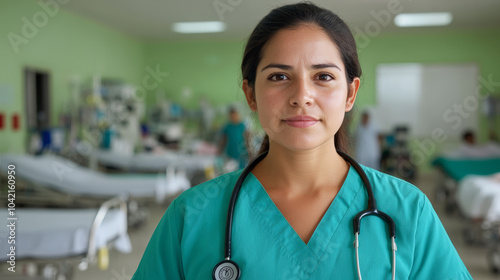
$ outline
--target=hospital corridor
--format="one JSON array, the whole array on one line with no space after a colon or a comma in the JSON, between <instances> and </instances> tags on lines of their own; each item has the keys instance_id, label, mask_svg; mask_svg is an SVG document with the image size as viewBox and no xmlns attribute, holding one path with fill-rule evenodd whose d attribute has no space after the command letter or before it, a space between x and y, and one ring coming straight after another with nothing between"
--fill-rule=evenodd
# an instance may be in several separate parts
<instances>
[{"instance_id":1,"label":"hospital corridor","mask_svg":"<svg viewBox=\"0 0 500 280\"><path fill-rule=\"evenodd\" d=\"M500 33L499 0L376 0L221 0L142 0L0 0L0 279L88 280L211 279L223 280L274 279L500 279Z\"/></svg>"}]
</instances>

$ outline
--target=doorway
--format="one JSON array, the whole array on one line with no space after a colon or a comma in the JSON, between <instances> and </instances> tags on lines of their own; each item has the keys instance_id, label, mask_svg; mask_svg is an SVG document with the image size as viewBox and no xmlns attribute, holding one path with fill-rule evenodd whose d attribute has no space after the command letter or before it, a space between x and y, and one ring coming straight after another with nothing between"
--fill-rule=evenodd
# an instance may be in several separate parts
<instances>
[{"instance_id":1,"label":"doorway","mask_svg":"<svg viewBox=\"0 0 500 280\"><path fill-rule=\"evenodd\" d=\"M38 145L42 144L42 150L45 145L50 144L50 140L45 138L50 137L50 75L48 71L31 68L24 68L25 97L27 134L27 151L33 151L33 140L38 140ZM33 137L40 137L37 139L33 139Z\"/></svg>"}]
</instances>

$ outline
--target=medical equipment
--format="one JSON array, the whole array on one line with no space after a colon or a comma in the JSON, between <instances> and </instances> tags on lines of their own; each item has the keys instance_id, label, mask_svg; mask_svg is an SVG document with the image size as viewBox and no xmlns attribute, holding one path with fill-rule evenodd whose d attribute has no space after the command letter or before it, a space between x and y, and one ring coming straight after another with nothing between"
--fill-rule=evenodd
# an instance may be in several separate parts
<instances>
[{"instance_id":1,"label":"medical equipment","mask_svg":"<svg viewBox=\"0 0 500 280\"><path fill-rule=\"evenodd\" d=\"M231 260L231 253L232 225L236 201L240 190L244 181L254 167L267 156L267 152L260 155L256 158L243 170L234 187L229 204L225 236L225 259L217 264L212 271L212 279L217 280L235 280L240 278L241 272L236 262ZM359 261L359 242L358 238L360 231L361 218L372 215L377 216L384 220L389 225L389 234L391 239L393 256L392 271L392 279L395 280L396 258L396 253L397 247L395 241L396 226L391 217L379 210L378 210L370 182L362 168L356 161L343 152L337 152L356 170L363 181L368 195L368 205L366 209L358 213L353 220L353 224L355 235L354 245L356 252L356 262L358 274L358 278L362 280Z\"/></svg>"},{"instance_id":2,"label":"medical equipment","mask_svg":"<svg viewBox=\"0 0 500 280\"><path fill-rule=\"evenodd\" d=\"M417 172L417 167L412 163L410 159L409 138L410 129L406 126L396 126L392 132L384 137L383 145L381 156L381 167L380 171L408 181L416 178Z\"/></svg>"}]
</instances>

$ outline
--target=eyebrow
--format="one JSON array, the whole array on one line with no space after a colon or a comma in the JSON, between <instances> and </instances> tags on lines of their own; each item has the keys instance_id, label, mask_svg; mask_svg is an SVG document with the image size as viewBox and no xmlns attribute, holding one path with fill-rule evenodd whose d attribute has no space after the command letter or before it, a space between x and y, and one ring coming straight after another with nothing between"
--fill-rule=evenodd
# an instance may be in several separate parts
<instances>
[{"instance_id":1,"label":"eyebrow","mask_svg":"<svg viewBox=\"0 0 500 280\"><path fill-rule=\"evenodd\" d=\"M273 64L270 64L264 67L261 71L261 72L269 68L278 68L284 70L288 70L292 69L292 66L288 65L281 64L277 64L271 63Z\"/></svg>"},{"instance_id":2,"label":"eyebrow","mask_svg":"<svg viewBox=\"0 0 500 280\"><path fill-rule=\"evenodd\" d=\"M262 68L261 72L269 68L278 68L284 70L291 70L292 68L293 67L289 65L272 63ZM316 64L311 66L312 69L317 69L332 68L336 68L341 71L341 68L335 64L331 63L323 63L321 64Z\"/></svg>"},{"instance_id":3,"label":"eyebrow","mask_svg":"<svg viewBox=\"0 0 500 280\"><path fill-rule=\"evenodd\" d=\"M331 63L325 63L323 64L318 64L312 65L312 68L315 69L332 68L336 68L341 71L341 68L335 64Z\"/></svg>"}]
</instances>

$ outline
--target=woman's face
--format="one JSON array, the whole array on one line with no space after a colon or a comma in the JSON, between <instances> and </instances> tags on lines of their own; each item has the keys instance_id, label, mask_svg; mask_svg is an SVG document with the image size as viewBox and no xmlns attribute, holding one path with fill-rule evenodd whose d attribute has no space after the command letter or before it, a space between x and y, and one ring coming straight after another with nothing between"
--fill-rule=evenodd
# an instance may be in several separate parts
<instances>
[{"instance_id":1,"label":"woman's face","mask_svg":"<svg viewBox=\"0 0 500 280\"><path fill-rule=\"evenodd\" d=\"M263 56L257 68L255 84L253 88L249 86L247 80L243 80L243 88L249 105L252 110L257 112L261 125L269 137L271 146L277 144L292 150L308 150L322 147L326 145L334 145L334 135L339 129L343 121L345 112L352 108L359 85L359 78L355 78L352 84L347 84L345 69L340 53L337 47L327 34L315 25L308 24L292 29L281 30L271 39L263 50Z\"/></svg>"}]
</instances>

